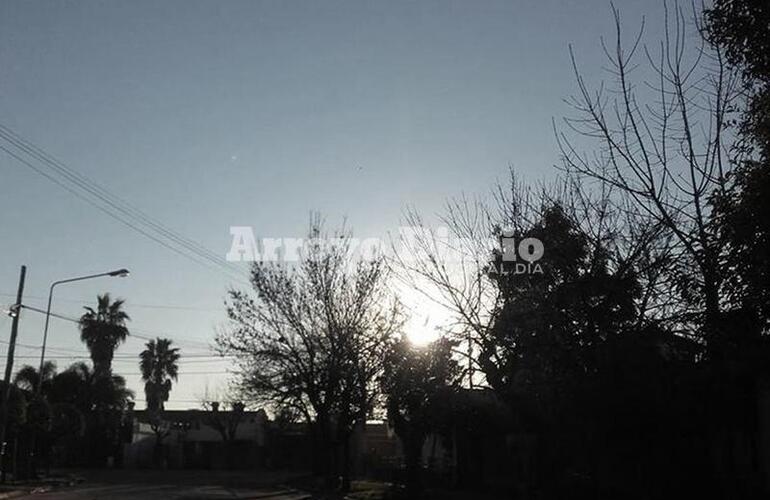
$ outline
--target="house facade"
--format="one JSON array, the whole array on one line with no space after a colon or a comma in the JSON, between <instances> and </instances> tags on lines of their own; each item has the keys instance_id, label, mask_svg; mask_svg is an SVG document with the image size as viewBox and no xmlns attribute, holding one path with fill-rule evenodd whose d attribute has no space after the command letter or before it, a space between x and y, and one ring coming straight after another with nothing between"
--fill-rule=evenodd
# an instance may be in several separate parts
<instances>
[{"instance_id":1,"label":"house facade","mask_svg":"<svg viewBox=\"0 0 770 500\"><path fill-rule=\"evenodd\" d=\"M204 469L255 468L264 463L268 418L264 411L215 410L174 410L164 411L160 422L145 410L131 412L128 424L130 428L123 450L123 466L131 468L156 467L155 447L160 435L162 444L161 466L176 469Z\"/></svg>"}]
</instances>

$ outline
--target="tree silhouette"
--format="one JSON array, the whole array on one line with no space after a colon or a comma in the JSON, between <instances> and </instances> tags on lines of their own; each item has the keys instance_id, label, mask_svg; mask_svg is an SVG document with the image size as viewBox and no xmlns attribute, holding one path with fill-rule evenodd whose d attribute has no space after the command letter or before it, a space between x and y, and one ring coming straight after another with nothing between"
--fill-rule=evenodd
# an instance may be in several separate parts
<instances>
[{"instance_id":1,"label":"tree silhouette","mask_svg":"<svg viewBox=\"0 0 770 500\"><path fill-rule=\"evenodd\" d=\"M80 321L81 339L89 349L94 368L95 376L100 377L109 377L111 373L111 365L115 350L126 338L130 334L125 323L131 319L123 309L124 301L120 299L111 302L109 293L97 296L98 308L85 307L86 313L81 316Z\"/></svg>"},{"instance_id":2,"label":"tree silhouette","mask_svg":"<svg viewBox=\"0 0 770 500\"><path fill-rule=\"evenodd\" d=\"M40 379L37 370L29 365L21 368L14 378L14 383L24 393L25 420L21 430L37 437L35 444L37 453L47 462L51 448L58 443L66 442L68 458L78 464L85 458L95 465L101 464L106 456L118 453L120 425L122 413L134 394L125 387L125 380L119 376L97 376L87 363L75 363L62 372L56 374L56 365L47 361L44 366L42 391L39 398L35 390Z\"/></svg>"},{"instance_id":3,"label":"tree silhouette","mask_svg":"<svg viewBox=\"0 0 770 500\"><path fill-rule=\"evenodd\" d=\"M401 322L399 310L393 302L386 284L386 267L381 255L369 260L356 261L351 246L351 235L346 229L329 236L324 232L319 218L313 218L299 262L288 265L277 262L256 262L251 273L252 293L234 290L229 293L228 312L232 327L218 335L217 341L223 353L235 354L242 369L241 388L251 400L270 405L275 410L288 407L302 414L311 427L318 450L316 456L318 471L325 475L331 486L341 476L344 489L349 481L349 438L355 426L365 421L377 395L376 378L381 371L384 354Z\"/></svg>"},{"instance_id":4,"label":"tree silhouette","mask_svg":"<svg viewBox=\"0 0 770 500\"><path fill-rule=\"evenodd\" d=\"M547 250L540 261L543 272L535 274L516 274L507 271L501 252L496 252L490 268L490 278L501 292L501 299L493 314L492 328L479 354L480 363L489 383L503 399L512 402L523 387L529 387L541 405L568 392L569 385L577 375L595 370L595 359L589 352L606 339L617 334L636 320L636 305L641 291L632 267L619 265L611 260L607 246L591 245L590 238L558 203L544 208L539 218L521 233L514 234L517 241L523 238L537 238Z\"/></svg>"},{"instance_id":5,"label":"tree silhouette","mask_svg":"<svg viewBox=\"0 0 770 500\"><path fill-rule=\"evenodd\" d=\"M770 208L770 3L760 0L717 0L711 8L706 10L706 26L709 39L718 49L724 50L730 62L743 70L743 78L748 104L741 118L740 130L743 142L735 153L737 165L727 190L714 196L715 212L714 222L720 233L722 243L731 249L729 267L735 270L726 292L726 297L734 307L742 308L746 314L758 316L766 329L770 320L770 266L766 257L770 251L770 222L765 215Z\"/></svg>"},{"instance_id":6,"label":"tree silhouette","mask_svg":"<svg viewBox=\"0 0 770 500\"><path fill-rule=\"evenodd\" d=\"M429 434L444 431L450 418L449 411L449 401L459 381L460 369L452 354L454 343L446 339L439 339L424 347L414 346L405 338L392 347L386 358L384 372L382 378L382 387L386 400L387 416L403 445L407 474L406 485L409 498L419 498L422 489L421 478L421 456L424 443Z\"/></svg>"},{"instance_id":7,"label":"tree silhouette","mask_svg":"<svg viewBox=\"0 0 770 500\"><path fill-rule=\"evenodd\" d=\"M677 4L665 18L664 39L649 46L642 43L642 29L625 45L619 11L613 7L615 34L612 46L604 46L612 79L592 89L579 69L576 56L571 53L577 88L576 95L570 99L575 115L564 119L564 130L557 133L564 169L578 178L606 183L633 213L638 224L657 224L677 261L668 267L671 288L679 293L679 319L707 343L712 351L718 351L725 335L722 326L723 302L720 297L730 272L724 265L728 251L720 241L712 219L711 197L726 190L733 164L729 155L734 139L730 126L737 113L736 102L740 92L740 73L728 65L719 51L712 51L697 28L701 26L699 17L694 13L692 25L688 23L682 7ZM652 78L638 82L633 71L638 59L645 60ZM576 144L585 138L595 145L594 154L583 155ZM709 127L700 127L700 123L710 123Z\"/></svg>"},{"instance_id":8,"label":"tree silhouette","mask_svg":"<svg viewBox=\"0 0 770 500\"><path fill-rule=\"evenodd\" d=\"M41 378L37 369L29 365L25 365L18 371L14 377L14 384L21 389L31 392L36 392ZM51 361L46 361L43 366L43 371L42 384L43 382L42 392L47 392L52 382L56 375L56 364Z\"/></svg>"},{"instance_id":9,"label":"tree silhouette","mask_svg":"<svg viewBox=\"0 0 770 500\"><path fill-rule=\"evenodd\" d=\"M217 430L222 438L223 443L230 443L236 439L239 426L245 415L245 404L239 401L227 401L221 402L225 405L224 412L220 410L220 402L214 401L204 401L203 406L207 413L205 419L208 425Z\"/></svg>"},{"instance_id":10,"label":"tree silhouette","mask_svg":"<svg viewBox=\"0 0 770 500\"><path fill-rule=\"evenodd\" d=\"M146 348L140 354L140 368L145 385L144 389L147 403L147 410L152 411L163 411L165 402L168 401L172 385L172 381L176 381L178 376L178 362L180 358L179 349L171 346L172 340L163 338L157 338L146 343Z\"/></svg>"},{"instance_id":11,"label":"tree silhouette","mask_svg":"<svg viewBox=\"0 0 770 500\"><path fill-rule=\"evenodd\" d=\"M125 378L115 375L105 376L91 369L88 364L80 362L72 365L53 380L51 395L52 401L71 404L79 411L85 424L85 434L79 442L79 449L90 465L103 465L108 457L120 454L121 430L123 413L134 396L133 392L126 388Z\"/></svg>"},{"instance_id":12,"label":"tree silhouette","mask_svg":"<svg viewBox=\"0 0 770 500\"><path fill-rule=\"evenodd\" d=\"M171 346L172 340L163 338L147 341L146 347L140 354L140 368L145 385L144 389L150 425L155 435L155 444L153 452L153 461L156 466L160 466L163 458L163 441L170 431L170 424L163 419L164 403L168 401L173 381L177 381L178 371L179 349Z\"/></svg>"},{"instance_id":13,"label":"tree silhouette","mask_svg":"<svg viewBox=\"0 0 770 500\"><path fill-rule=\"evenodd\" d=\"M705 14L707 33L711 42L724 49L729 61L734 65L743 69L750 79L760 79L770 83L770 4L763 0L716 0L711 7L705 10Z\"/></svg>"}]
</instances>

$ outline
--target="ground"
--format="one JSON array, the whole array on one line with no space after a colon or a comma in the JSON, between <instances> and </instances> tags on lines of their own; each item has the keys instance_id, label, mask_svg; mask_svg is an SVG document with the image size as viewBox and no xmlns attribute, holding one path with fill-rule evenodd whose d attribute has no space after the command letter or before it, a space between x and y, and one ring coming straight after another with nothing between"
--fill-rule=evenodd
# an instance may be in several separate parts
<instances>
[{"instance_id":1,"label":"ground","mask_svg":"<svg viewBox=\"0 0 770 500\"><path fill-rule=\"evenodd\" d=\"M201 471L168 471L134 470L102 471L65 471L84 479L80 484L60 487L48 492L38 492L21 498L69 500L95 500L104 499L157 500L174 499L181 500L236 499L295 500L308 499L309 495L284 485L292 478L283 473L273 472L247 473L239 472Z\"/></svg>"},{"instance_id":2,"label":"ground","mask_svg":"<svg viewBox=\"0 0 770 500\"><path fill-rule=\"evenodd\" d=\"M266 500L395 500L403 497L393 485L378 481L353 481L350 492L345 496L339 494L309 493L318 490L322 481L307 475L290 474L277 471L236 471L176 470L172 471L150 470L60 470L53 473L48 479L14 485L10 484L0 489L0 500L8 498L27 498L33 500L164 500L168 499L181 500L255 499ZM425 493L426 500L499 500L508 496L487 494L476 491L452 491L431 489Z\"/></svg>"}]
</instances>

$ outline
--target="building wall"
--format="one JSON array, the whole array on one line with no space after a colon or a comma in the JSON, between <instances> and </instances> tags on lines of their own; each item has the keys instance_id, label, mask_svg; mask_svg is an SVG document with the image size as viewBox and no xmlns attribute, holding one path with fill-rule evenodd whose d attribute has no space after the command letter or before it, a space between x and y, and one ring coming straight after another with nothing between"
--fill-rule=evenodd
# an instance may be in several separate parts
<instances>
[{"instance_id":1,"label":"building wall","mask_svg":"<svg viewBox=\"0 0 770 500\"><path fill-rule=\"evenodd\" d=\"M264 450L266 439L267 418L264 412L247 412L237 427L235 441L225 443L220 433L206 422L207 413L201 412L169 412L167 420L177 423L163 440L162 462L161 466L175 469L186 468L221 469L244 468L252 468L264 462ZM134 468L148 468L158 466L154 462L154 451L156 443L156 436L150 424L141 420L143 414L133 420L133 430L130 442L124 445L123 462L125 467Z\"/></svg>"}]
</instances>

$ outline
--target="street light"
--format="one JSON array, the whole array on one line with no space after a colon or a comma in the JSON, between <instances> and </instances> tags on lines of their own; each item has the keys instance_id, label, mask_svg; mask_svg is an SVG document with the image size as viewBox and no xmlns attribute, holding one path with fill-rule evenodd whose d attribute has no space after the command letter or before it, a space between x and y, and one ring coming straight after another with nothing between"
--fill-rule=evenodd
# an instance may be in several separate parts
<instances>
[{"instance_id":1,"label":"street light","mask_svg":"<svg viewBox=\"0 0 770 500\"><path fill-rule=\"evenodd\" d=\"M37 394L40 394L42 386L42 377L45 357L48 329L50 317L53 292L56 285L78 281L86 280L101 277L127 277L129 273L128 269L123 268L117 270L101 273L78 277L61 280L53 282L50 287L49 292L44 331L40 360L39 373L39 381L36 390Z\"/></svg>"},{"instance_id":2,"label":"street light","mask_svg":"<svg viewBox=\"0 0 770 500\"><path fill-rule=\"evenodd\" d=\"M21 308L21 304L12 304L7 312L8 316L12 318L16 318L18 315Z\"/></svg>"},{"instance_id":3,"label":"street light","mask_svg":"<svg viewBox=\"0 0 770 500\"><path fill-rule=\"evenodd\" d=\"M54 288L58 285L73 282L80 281L102 277L125 277L129 275L129 271L124 268L112 271L61 280L52 283L49 290L48 302L47 306L43 340L41 350L38 383L35 392L39 399L43 383L43 372L48 331L51 312L51 307ZM35 431L32 436L32 445L30 451L30 459L29 463L30 471L30 476L34 476L34 456L37 438Z\"/></svg>"}]
</instances>

